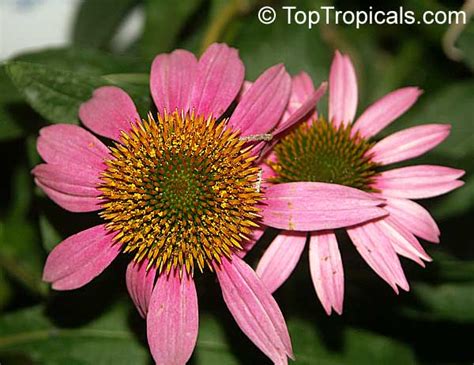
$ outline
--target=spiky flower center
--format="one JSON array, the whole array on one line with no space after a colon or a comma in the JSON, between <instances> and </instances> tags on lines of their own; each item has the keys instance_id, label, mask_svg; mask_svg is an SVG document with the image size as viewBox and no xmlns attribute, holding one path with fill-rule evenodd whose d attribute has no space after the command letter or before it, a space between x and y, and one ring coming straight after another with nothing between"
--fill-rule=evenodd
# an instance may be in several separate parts
<instances>
[{"instance_id":1,"label":"spiky flower center","mask_svg":"<svg viewBox=\"0 0 474 365\"><path fill-rule=\"evenodd\" d=\"M103 174L100 188L104 201L101 216L108 221L107 228L117 233L115 240L124 246L124 252L133 252L136 262L148 258L150 266L154 264L160 271L185 268L188 274L193 275L195 263L201 272L206 266L212 270L216 262L220 263L223 256L230 257L233 251L241 249L241 244L251 232L258 217L257 204L262 196L257 190L258 170L253 163L254 159L244 141L235 133L225 127L225 121L218 124L214 118L205 119L191 115L182 115L177 112L171 114L159 115L156 122L150 114L148 120L137 121L130 132L122 134L120 142L111 147L111 158L106 161L107 168Z\"/></svg>"},{"instance_id":2,"label":"spiky flower center","mask_svg":"<svg viewBox=\"0 0 474 365\"><path fill-rule=\"evenodd\" d=\"M367 153L372 144L358 134L352 134L350 126L340 125L338 128L321 117L310 125L303 123L282 139L275 149L276 161L268 162L277 175L272 181L277 183L305 181L334 183L369 191L374 191L371 187L376 171L377 164L373 163Z\"/></svg>"}]
</instances>

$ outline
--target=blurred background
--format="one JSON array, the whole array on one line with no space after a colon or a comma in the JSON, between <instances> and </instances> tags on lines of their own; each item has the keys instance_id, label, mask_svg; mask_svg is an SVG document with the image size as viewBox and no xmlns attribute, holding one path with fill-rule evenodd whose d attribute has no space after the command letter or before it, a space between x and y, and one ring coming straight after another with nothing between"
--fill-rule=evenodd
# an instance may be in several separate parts
<instances>
[{"instance_id":1,"label":"blurred background","mask_svg":"<svg viewBox=\"0 0 474 365\"><path fill-rule=\"evenodd\" d=\"M423 0L402 0L389 2L300 0L296 1L210 0L0 0L0 155L1 160L0 205L0 364L151 364L145 333L145 325L132 306L124 286L124 269L127 260L123 257L91 284L72 292L53 292L40 280L46 254L64 238L91 225L98 218L93 214L74 214L66 212L45 198L33 184L29 170L40 161L34 145L40 127L53 123L78 123L77 110L97 86L113 84L126 89L144 114L150 107L148 76L150 62L157 53L183 48L199 53L214 41L224 41L238 48L246 67L247 79L252 80L267 67L282 61L293 74L305 69L316 83L326 80L334 48L350 54L355 64L360 90L359 112L379 97L400 86L417 85L426 91L417 104L385 133L422 123L452 123L452 135L437 149L415 162L443 164L466 170L465 186L446 197L423 201L440 224L441 245L422 243L434 260L424 269L406 260L402 262L411 285L411 291L397 295L361 261L350 242L341 242L346 282L344 314L327 317L318 301L310 280L306 256L296 272L275 295L288 322L298 364L471 364L474 360L474 253L473 230L474 206L474 21L464 26L448 25L362 25L359 30L353 25L320 24L309 29L304 25L288 25L281 7L287 5L297 6L298 10L313 10L329 4L340 10L398 10L400 6L419 14L427 10L474 10L473 1ZM199 339L191 364L267 364L267 360L239 330L225 307L213 276L205 274L197 277L201 318ZM277 9L277 20L271 25L260 24L256 13L265 4ZM265 238L248 257L249 262L255 263L269 242Z\"/></svg>"}]
</instances>

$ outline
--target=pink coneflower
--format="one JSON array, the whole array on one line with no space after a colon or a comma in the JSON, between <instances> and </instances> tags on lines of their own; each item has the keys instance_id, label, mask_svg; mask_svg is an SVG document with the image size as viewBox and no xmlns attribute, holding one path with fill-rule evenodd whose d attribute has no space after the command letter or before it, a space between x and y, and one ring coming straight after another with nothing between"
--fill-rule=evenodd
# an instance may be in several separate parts
<instances>
[{"instance_id":1,"label":"pink coneflower","mask_svg":"<svg viewBox=\"0 0 474 365\"><path fill-rule=\"evenodd\" d=\"M185 364L192 354L198 334L198 303L193 277L195 271L211 270L216 273L225 302L240 328L274 363L285 364L292 353L290 339L282 313L268 290L253 271L239 256L245 253L241 248L259 237L260 204L264 196L259 188L259 168L253 163L269 137L266 133L274 129L286 108L291 90L291 79L281 64L273 67L263 73L241 98L237 98L244 81L244 67L236 50L224 45L214 44L197 60L193 54L183 50L157 56L152 64L150 85L152 96L158 110L156 119L150 113L147 120L141 119L131 98L118 87L103 87L96 90L92 98L81 106L79 115L85 126L95 133L114 141L109 148L87 130L79 126L59 124L41 129L37 151L46 162L33 169L36 182L51 199L66 210L77 212L98 212L104 223L67 238L49 254L42 278L58 290L71 290L85 285L98 275L122 252L133 255L126 274L127 288L139 312L147 320L147 337L153 357L158 364ZM367 195L356 194L347 201L361 200L365 202L364 213L381 216L380 200ZM288 127L313 106L319 94L313 93L295 115L287 120ZM238 103L229 119L221 117L234 100Z\"/></svg>"},{"instance_id":2,"label":"pink coneflower","mask_svg":"<svg viewBox=\"0 0 474 365\"><path fill-rule=\"evenodd\" d=\"M343 305L344 282L342 262L334 230L323 226L316 230L310 212L317 214L318 209L332 209L323 203L314 204L310 197L319 193L315 182L332 184L335 188L344 185L384 200L385 218L367 219L360 225L342 224L337 228L344 228L358 251L371 268L398 293L398 287L408 291L409 287L397 254L409 258L424 267L423 261L432 261L415 236L434 243L438 243L440 233L435 222L426 209L412 200L432 197L446 193L461 186L464 182L457 180L463 175L464 171L441 166L427 165L418 165L387 170L383 166L420 156L440 143L449 135L450 126L441 124L422 125L397 132L377 142L372 142L372 137L396 119L414 104L421 92L417 87L406 87L390 93L373 104L353 123L357 107L357 84L353 65L348 57L337 52L330 69L329 90L329 121L314 114L307 122L301 124L285 135L268 156L263 167L268 186L266 195L272 194L262 212L264 223L282 230L261 258L256 271L272 292L285 282L295 267L308 241L310 272L316 292L326 312L330 314L333 308L340 315ZM293 94L291 99L295 105L300 105L305 96L315 91L311 80L304 72L293 79ZM305 198L285 205L284 201L292 189L298 189ZM294 211L308 210L307 221L294 221ZM277 220L274 216L275 198L281 203Z\"/></svg>"}]
</instances>

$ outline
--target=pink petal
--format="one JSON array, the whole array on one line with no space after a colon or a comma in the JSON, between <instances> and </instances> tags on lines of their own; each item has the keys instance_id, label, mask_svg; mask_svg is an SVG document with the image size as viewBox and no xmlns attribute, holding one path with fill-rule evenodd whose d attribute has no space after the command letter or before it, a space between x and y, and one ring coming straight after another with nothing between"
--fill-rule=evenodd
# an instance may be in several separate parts
<instances>
[{"instance_id":1,"label":"pink petal","mask_svg":"<svg viewBox=\"0 0 474 365\"><path fill-rule=\"evenodd\" d=\"M96 211L101 209L101 200L96 197L86 197L82 196L72 195L68 193L64 193L57 190L53 189L42 183L39 179L34 179L36 185L42 189L48 197L62 208L72 212L91 212Z\"/></svg>"},{"instance_id":2,"label":"pink petal","mask_svg":"<svg viewBox=\"0 0 474 365\"><path fill-rule=\"evenodd\" d=\"M212 116L218 118L225 112L232 102L238 95L244 80L245 69L236 49L228 47L227 45L214 43L204 52L199 61L197 74L192 93L191 104L197 114L206 117Z\"/></svg>"},{"instance_id":3,"label":"pink petal","mask_svg":"<svg viewBox=\"0 0 474 365\"><path fill-rule=\"evenodd\" d=\"M381 226L376 222L369 222L359 226L347 229L349 235L357 250L372 269L393 288L396 293L398 293L397 285L408 292L409 286L407 282L397 255L390 241L390 233L385 232Z\"/></svg>"},{"instance_id":4,"label":"pink petal","mask_svg":"<svg viewBox=\"0 0 474 365\"><path fill-rule=\"evenodd\" d=\"M154 289L151 296L147 318L147 334L149 346L153 357L157 365L182 365L187 363L195 347L198 333L198 304L196 291L193 279L184 274L180 279L178 272L174 271L168 275L162 273L158 278Z\"/></svg>"},{"instance_id":5,"label":"pink petal","mask_svg":"<svg viewBox=\"0 0 474 365\"><path fill-rule=\"evenodd\" d=\"M263 162L259 164L260 169L261 167L262 175L262 184L264 184L264 186L268 186L268 180L272 178L275 178L277 175L271 167L265 163L264 164ZM271 156L274 156L274 154L271 154ZM270 158L267 158L266 161Z\"/></svg>"},{"instance_id":6,"label":"pink petal","mask_svg":"<svg viewBox=\"0 0 474 365\"><path fill-rule=\"evenodd\" d=\"M464 175L464 171L443 166L427 165L417 165L415 166L404 167L382 172L376 179L374 186L378 189L382 191L384 195L402 198L417 199L433 197L446 193L465 184L457 179Z\"/></svg>"},{"instance_id":7,"label":"pink petal","mask_svg":"<svg viewBox=\"0 0 474 365\"><path fill-rule=\"evenodd\" d=\"M435 124L412 127L395 133L381 140L366 153L374 156L371 158L375 162L385 165L406 160L417 157L432 149L446 139L450 132L451 125Z\"/></svg>"},{"instance_id":8,"label":"pink petal","mask_svg":"<svg viewBox=\"0 0 474 365\"><path fill-rule=\"evenodd\" d=\"M296 124L306 119L310 119L317 114L315 110L316 105L319 100L324 94L326 90L327 85L326 83L322 83L317 90L316 90L302 103L298 109L291 114L287 111L285 115L272 133L274 137L272 141L264 145L261 152L261 156L265 156L276 144L280 138L284 136L286 132L290 129Z\"/></svg>"},{"instance_id":9,"label":"pink petal","mask_svg":"<svg viewBox=\"0 0 474 365\"><path fill-rule=\"evenodd\" d=\"M256 135L267 133L273 129L280 119L285 109L288 102L291 89L291 78L282 65L276 65L267 70L255 81L247 92L243 95L242 99L237 106L228 123L231 128L235 130L240 130L242 136Z\"/></svg>"},{"instance_id":10,"label":"pink petal","mask_svg":"<svg viewBox=\"0 0 474 365\"><path fill-rule=\"evenodd\" d=\"M336 237L334 233L330 231L311 232L309 252L309 261L312 280L317 294L327 314L330 315L333 307L337 314L342 314L344 295L344 277L342 261Z\"/></svg>"},{"instance_id":11,"label":"pink petal","mask_svg":"<svg viewBox=\"0 0 474 365\"><path fill-rule=\"evenodd\" d=\"M283 316L276 302L268 290L258 278L254 271L240 258L233 256L232 261L223 260L222 265L216 268L216 273L222 289L224 300L237 323L242 330L257 347L263 352L276 364L287 364L287 356L293 357L290 338Z\"/></svg>"},{"instance_id":12,"label":"pink petal","mask_svg":"<svg viewBox=\"0 0 474 365\"><path fill-rule=\"evenodd\" d=\"M96 188L100 183L99 175L96 170L85 168L73 171L69 170L65 170L62 166L50 164L40 164L32 170L33 175L44 185L63 193L83 197L89 197L96 198L102 193Z\"/></svg>"},{"instance_id":13,"label":"pink petal","mask_svg":"<svg viewBox=\"0 0 474 365\"><path fill-rule=\"evenodd\" d=\"M119 140L122 131L128 132L132 122L139 121L140 117L133 101L127 93L118 87L112 86L104 86L95 90L91 99L81 105L79 112L79 116L84 125L97 134L115 140Z\"/></svg>"},{"instance_id":14,"label":"pink petal","mask_svg":"<svg viewBox=\"0 0 474 365\"><path fill-rule=\"evenodd\" d=\"M353 225L387 215L386 211L378 207L383 201L370 194L357 189L335 184L308 182L297 182L272 185L265 190L265 201L261 208L262 222L268 226L288 230L306 231L339 228Z\"/></svg>"},{"instance_id":15,"label":"pink petal","mask_svg":"<svg viewBox=\"0 0 474 365\"><path fill-rule=\"evenodd\" d=\"M307 98L303 100L301 104L293 112L288 118L283 120L272 133L275 135L283 133L300 121L305 117L307 117L312 110L313 112L317 103L320 99L325 93L327 88L327 83L323 82L318 88L318 89L309 94Z\"/></svg>"},{"instance_id":16,"label":"pink petal","mask_svg":"<svg viewBox=\"0 0 474 365\"><path fill-rule=\"evenodd\" d=\"M98 139L88 131L76 125L62 124L56 124L41 129L37 144L37 149L40 155L46 162L60 166L67 170L76 170L83 167L97 171L101 171L105 168L104 159L108 158L109 154L108 148Z\"/></svg>"},{"instance_id":17,"label":"pink petal","mask_svg":"<svg viewBox=\"0 0 474 365\"><path fill-rule=\"evenodd\" d=\"M313 94L315 90L313 82L310 76L306 72L302 72L292 78L292 89L290 99L287 108L288 112L292 113L299 109L304 102L308 98Z\"/></svg>"},{"instance_id":18,"label":"pink petal","mask_svg":"<svg viewBox=\"0 0 474 365\"><path fill-rule=\"evenodd\" d=\"M97 196L101 193L96 188L101 181L99 176L101 171L97 171L95 168L83 167L80 169L70 170L72 169L64 169L62 165L48 164L39 164L32 170L32 174L38 179L59 190L63 187L67 190L68 186L78 191L70 193L73 194L87 196Z\"/></svg>"},{"instance_id":19,"label":"pink petal","mask_svg":"<svg viewBox=\"0 0 474 365\"><path fill-rule=\"evenodd\" d=\"M137 309L142 317L146 318L155 280L156 272L154 265L147 270L148 260L145 260L139 264L133 261L128 265L126 273L126 283L128 291Z\"/></svg>"},{"instance_id":20,"label":"pink petal","mask_svg":"<svg viewBox=\"0 0 474 365\"><path fill-rule=\"evenodd\" d=\"M237 100L239 103L241 99L246 92L250 89L253 84L253 82L245 80L243 83L238 96L237 95Z\"/></svg>"},{"instance_id":21,"label":"pink petal","mask_svg":"<svg viewBox=\"0 0 474 365\"><path fill-rule=\"evenodd\" d=\"M421 259L427 261L432 261L432 260L420 244L413 234L412 234L390 216L377 222L381 230L383 230L390 238L390 240L395 250L398 254L408 258L416 262L420 265L424 267L425 265Z\"/></svg>"},{"instance_id":22,"label":"pink petal","mask_svg":"<svg viewBox=\"0 0 474 365\"><path fill-rule=\"evenodd\" d=\"M387 198L385 209L389 212L391 217L413 234L425 240L436 243L439 243L439 239L440 231L436 223L427 210L417 203L407 199L391 198Z\"/></svg>"},{"instance_id":23,"label":"pink petal","mask_svg":"<svg viewBox=\"0 0 474 365\"><path fill-rule=\"evenodd\" d=\"M243 248L243 250L236 252L236 255L240 257L240 258L244 258L247 254L255 245L262 236L264 233L266 228L265 226L261 226L253 229L251 236L250 236L248 241L247 241L242 244Z\"/></svg>"},{"instance_id":24,"label":"pink petal","mask_svg":"<svg viewBox=\"0 0 474 365\"><path fill-rule=\"evenodd\" d=\"M41 156L48 164L39 165L32 171L36 178L35 181L53 201L65 209L75 212L86 212L100 209L100 193L96 188L100 174L106 167L103 161L109 156L107 147L93 135L79 126L62 124L50 126L41 129L37 144L38 151Z\"/></svg>"},{"instance_id":25,"label":"pink petal","mask_svg":"<svg viewBox=\"0 0 474 365\"><path fill-rule=\"evenodd\" d=\"M87 212L99 210L101 201L99 197L102 193L96 188L100 182L99 173L93 169L84 167L73 170L65 170L63 166L59 165L45 164L40 164L31 171L35 177L35 181L49 197L64 209L75 212Z\"/></svg>"},{"instance_id":26,"label":"pink petal","mask_svg":"<svg viewBox=\"0 0 474 365\"><path fill-rule=\"evenodd\" d=\"M343 55L338 51L336 51L330 70L329 83L329 120L337 126L342 123L347 124L352 122L356 113L358 98L358 92L357 81L355 71L351 61L347 55Z\"/></svg>"},{"instance_id":27,"label":"pink petal","mask_svg":"<svg viewBox=\"0 0 474 365\"><path fill-rule=\"evenodd\" d=\"M300 258L305 246L306 240L306 232L293 232L283 231L272 242L260 260L257 267L256 272L268 290L272 293L278 289L288 278L294 270Z\"/></svg>"},{"instance_id":28,"label":"pink petal","mask_svg":"<svg viewBox=\"0 0 474 365\"><path fill-rule=\"evenodd\" d=\"M422 92L419 88L413 87L406 87L394 91L388 94L377 101L367 108L354 124L352 130L355 134L357 130L364 138L369 138L375 135L396 119L407 111L416 101Z\"/></svg>"},{"instance_id":29,"label":"pink petal","mask_svg":"<svg viewBox=\"0 0 474 365\"><path fill-rule=\"evenodd\" d=\"M69 290L81 287L88 283L104 271L116 257L121 250L121 246L113 241L115 234L110 232L105 229L105 225L99 225L85 230L67 238L53 249L47 258L43 274L43 280L47 282L52 283L52 287L57 290Z\"/></svg>"},{"instance_id":30,"label":"pink petal","mask_svg":"<svg viewBox=\"0 0 474 365\"><path fill-rule=\"evenodd\" d=\"M156 57L152 64L150 78L150 88L153 99L160 113L164 113L165 110L170 113L174 112L177 108L180 111L186 112L190 109L191 93L197 70L197 61L195 56L190 52L180 49L168 54L161 54Z\"/></svg>"}]
</instances>

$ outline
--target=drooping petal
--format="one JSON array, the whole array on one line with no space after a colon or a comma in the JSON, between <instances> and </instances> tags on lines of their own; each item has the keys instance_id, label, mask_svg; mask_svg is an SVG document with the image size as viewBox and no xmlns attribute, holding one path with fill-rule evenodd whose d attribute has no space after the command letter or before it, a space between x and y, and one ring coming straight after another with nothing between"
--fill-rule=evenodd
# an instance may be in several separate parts
<instances>
[{"instance_id":1,"label":"drooping petal","mask_svg":"<svg viewBox=\"0 0 474 365\"><path fill-rule=\"evenodd\" d=\"M241 131L241 136L257 135L267 133L273 129L280 119L285 109L288 102L291 89L291 79L283 65L277 65L268 69L255 81L247 92L243 95L241 100L237 106L228 123L232 129Z\"/></svg>"},{"instance_id":2,"label":"drooping petal","mask_svg":"<svg viewBox=\"0 0 474 365\"><path fill-rule=\"evenodd\" d=\"M118 141L122 131L128 132L132 123L141 120L133 101L127 93L118 87L112 86L104 86L95 90L91 99L82 104L79 110L79 116L84 125L97 134Z\"/></svg>"},{"instance_id":3,"label":"drooping petal","mask_svg":"<svg viewBox=\"0 0 474 365\"><path fill-rule=\"evenodd\" d=\"M252 233L247 241L242 243L243 249L237 252L235 254L241 258L244 258L247 254L255 245L262 236L264 234L266 227L262 225L258 227L253 229Z\"/></svg>"},{"instance_id":4,"label":"drooping petal","mask_svg":"<svg viewBox=\"0 0 474 365\"><path fill-rule=\"evenodd\" d=\"M78 288L83 286L103 272L121 251L121 245L113 243L114 234L106 230L105 225L99 225L85 230L67 238L53 249L47 258L43 274L43 280L47 282L52 283L52 287L57 290L69 290Z\"/></svg>"},{"instance_id":5,"label":"drooping petal","mask_svg":"<svg viewBox=\"0 0 474 365\"><path fill-rule=\"evenodd\" d=\"M300 258L305 246L306 240L306 232L295 232L283 231L276 237L267 249L260 260L256 269L257 274L268 290L272 293L278 289L288 278L294 270Z\"/></svg>"},{"instance_id":6,"label":"drooping petal","mask_svg":"<svg viewBox=\"0 0 474 365\"><path fill-rule=\"evenodd\" d=\"M301 107L305 100L313 94L315 90L313 82L310 76L305 72L301 72L292 78L292 88L289 102L286 110L290 113L294 112Z\"/></svg>"},{"instance_id":7,"label":"drooping petal","mask_svg":"<svg viewBox=\"0 0 474 365\"><path fill-rule=\"evenodd\" d=\"M64 124L58 124L46 127L40 129L40 135L37 142L37 150L41 157L48 163L58 165L62 167L66 170L70 169L75 170L82 167L96 170L100 172L105 168L104 160L108 157L109 151L103 143L88 131L76 125Z\"/></svg>"},{"instance_id":8,"label":"drooping petal","mask_svg":"<svg viewBox=\"0 0 474 365\"><path fill-rule=\"evenodd\" d=\"M383 192L384 195L401 198L416 199L428 198L444 194L465 184L457 179L464 175L464 171L443 166L427 165L416 165L389 170L383 172L376 177L375 187Z\"/></svg>"},{"instance_id":9,"label":"drooping petal","mask_svg":"<svg viewBox=\"0 0 474 365\"><path fill-rule=\"evenodd\" d=\"M99 176L106 167L104 160L109 156L107 147L99 140L89 132L78 126L72 125L59 124L50 126L41 129L37 144L38 153L48 163L37 166L32 172L35 176L37 185L54 201L64 209L75 212L88 212L100 209L100 193L95 186L100 182Z\"/></svg>"},{"instance_id":10,"label":"drooping petal","mask_svg":"<svg viewBox=\"0 0 474 365\"><path fill-rule=\"evenodd\" d=\"M53 189L46 185L42 183L40 179L35 179L35 184L42 189L49 198L61 207L66 210L73 212L91 212L96 211L101 209L101 199L97 197L92 197L72 195L68 193L66 193Z\"/></svg>"},{"instance_id":11,"label":"drooping petal","mask_svg":"<svg viewBox=\"0 0 474 365\"><path fill-rule=\"evenodd\" d=\"M151 296L153 290L156 273L155 265L152 265L147 271L148 260L145 260L139 264L133 261L128 265L126 273L126 283L128 291L137 309L142 317L145 318L147 314Z\"/></svg>"},{"instance_id":12,"label":"drooping petal","mask_svg":"<svg viewBox=\"0 0 474 365\"><path fill-rule=\"evenodd\" d=\"M196 78L197 66L197 59L191 52L178 49L169 54L161 54L155 57L151 67L150 80L150 91L155 104L158 110L163 114L165 110L169 113L173 113L176 109L183 112L187 112L190 108L190 104L193 84Z\"/></svg>"},{"instance_id":13,"label":"drooping petal","mask_svg":"<svg viewBox=\"0 0 474 365\"><path fill-rule=\"evenodd\" d=\"M387 198L385 208L390 214L390 216L398 222L410 232L415 235L425 240L435 243L439 243L439 239L440 231L435 221L427 210L417 203L407 199L395 198Z\"/></svg>"},{"instance_id":14,"label":"drooping petal","mask_svg":"<svg viewBox=\"0 0 474 365\"><path fill-rule=\"evenodd\" d=\"M253 84L253 82L246 80L243 83L238 96L237 97L237 102L241 102L240 101L245 93L248 91Z\"/></svg>"},{"instance_id":15,"label":"drooping petal","mask_svg":"<svg viewBox=\"0 0 474 365\"><path fill-rule=\"evenodd\" d=\"M239 93L244 80L245 69L236 49L228 47L227 45L214 43L204 52L199 61L198 68L192 94L191 106L198 115L204 115L206 118L212 114L214 118L219 118L227 109Z\"/></svg>"},{"instance_id":16,"label":"drooping petal","mask_svg":"<svg viewBox=\"0 0 474 365\"><path fill-rule=\"evenodd\" d=\"M163 273L158 278L150 299L149 308L147 316L147 336L150 349L153 357L157 365L185 365L191 356L195 346L198 333L198 304L196 291L193 279L184 274L181 280L177 272L173 272L168 275Z\"/></svg>"},{"instance_id":17,"label":"drooping petal","mask_svg":"<svg viewBox=\"0 0 474 365\"><path fill-rule=\"evenodd\" d=\"M40 164L32 170L36 182L50 198L63 208L75 212L85 212L99 210L101 201L99 197L101 193L97 188L100 181L98 172L88 167L81 167L76 170L66 169L61 165L45 164Z\"/></svg>"},{"instance_id":18,"label":"drooping petal","mask_svg":"<svg viewBox=\"0 0 474 365\"><path fill-rule=\"evenodd\" d=\"M65 170L62 166L53 164L39 164L32 170L32 174L37 178L53 188L68 193L69 191L72 195L87 196L98 196L101 192L96 188L101 181L97 170L85 166L77 170Z\"/></svg>"},{"instance_id":19,"label":"drooping petal","mask_svg":"<svg viewBox=\"0 0 474 365\"><path fill-rule=\"evenodd\" d=\"M383 230L389 238L395 250L398 254L408 258L416 262L421 266L426 266L422 260L429 261L433 261L430 257L419 243L415 236L408 231L394 219L390 215L377 223L382 231Z\"/></svg>"},{"instance_id":20,"label":"drooping petal","mask_svg":"<svg viewBox=\"0 0 474 365\"><path fill-rule=\"evenodd\" d=\"M265 190L265 201L261 208L262 222L268 226L287 230L306 231L332 229L349 226L387 215L386 211L378 207L384 201L372 195L357 189L335 184L308 182L297 182L272 185Z\"/></svg>"},{"instance_id":21,"label":"drooping petal","mask_svg":"<svg viewBox=\"0 0 474 365\"><path fill-rule=\"evenodd\" d=\"M335 126L339 126L342 123L347 124L352 123L356 112L358 100L358 89L356 76L354 68L350 59L347 55L343 55L337 50L331 65L329 80L329 119Z\"/></svg>"},{"instance_id":22,"label":"drooping petal","mask_svg":"<svg viewBox=\"0 0 474 365\"><path fill-rule=\"evenodd\" d=\"M273 169L272 169L267 163L263 162L259 164L260 169L261 167L262 175L262 183L264 187L268 186L268 180L272 178L275 178L277 175ZM269 158L273 158L274 154L272 153L264 160L268 161Z\"/></svg>"},{"instance_id":23,"label":"drooping petal","mask_svg":"<svg viewBox=\"0 0 474 365\"><path fill-rule=\"evenodd\" d=\"M309 261L312 280L317 294L327 314L330 315L333 308L337 314L342 314L344 295L344 277L342 261L335 234L331 231L321 231L317 232L311 232L309 248Z\"/></svg>"},{"instance_id":24,"label":"drooping petal","mask_svg":"<svg viewBox=\"0 0 474 365\"><path fill-rule=\"evenodd\" d=\"M446 139L450 131L450 125L436 124L430 124L409 128L395 133L383 139L374 145L367 153L373 156L371 161L385 165L406 160L417 157L432 149Z\"/></svg>"},{"instance_id":25,"label":"drooping petal","mask_svg":"<svg viewBox=\"0 0 474 365\"><path fill-rule=\"evenodd\" d=\"M242 330L262 352L266 354L275 364L287 364L287 356L293 357L290 338L283 316L276 302L268 290L259 279L254 271L240 258L233 256L231 261L223 260L222 264L215 269L222 291L224 300L237 323Z\"/></svg>"},{"instance_id":26,"label":"drooping petal","mask_svg":"<svg viewBox=\"0 0 474 365\"><path fill-rule=\"evenodd\" d=\"M376 222L368 222L358 226L347 229L349 235L357 250L370 267L383 279L391 286L396 293L398 293L397 285L408 292L409 286L407 282L398 257L390 241L390 236L383 230L379 226Z\"/></svg>"},{"instance_id":27,"label":"drooping petal","mask_svg":"<svg viewBox=\"0 0 474 365\"><path fill-rule=\"evenodd\" d=\"M281 121L272 132L273 138L271 141L263 143L255 149L255 153L259 152L261 157L265 157L285 134L296 124L305 120L312 120L312 118L317 115L315 107L320 98L323 96L326 91L327 83L322 82L318 89L313 92L300 106L297 110L290 114L287 109Z\"/></svg>"},{"instance_id":28,"label":"drooping petal","mask_svg":"<svg viewBox=\"0 0 474 365\"><path fill-rule=\"evenodd\" d=\"M406 87L394 91L386 95L367 108L357 120L354 124L352 130L354 133L358 131L360 135L366 138L369 138L375 135L403 114L415 103L422 92L419 88L413 87Z\"/></svg>"},{"instance_id":29,"label":"drooping petal","mask_svg":"<svg viewBox=\"0 0 474 365\"><path fill-rule=\"evenodd\" d=\"M261 150L261 156L266 156L286 133L296 124L305 120L311 120L311 118L317 115L315 108L317 103L326 91L327 83L322 83L299 107L299 108L292 113L286 111L284 116L280 122L272 133L273 139L265 144Z\"/></svg>"},{"instance_id":30,"label":"drooping petal","mask_svg":"<svg viewBox=\"0 0 474 365\"><path fill-rule=\"evenodd\" d=\"M272 133L275 135L278 135L283 133L289 129L297 123L303 120L303 118L308 116L312 112L314 112L317 103L320 99L325 93L327 88L327 83L323 82L319 87L310 94L309 94L307 98L302 101L298 108L296 108L288 118L283 120Z\"/></svg>"}]
</instances>

